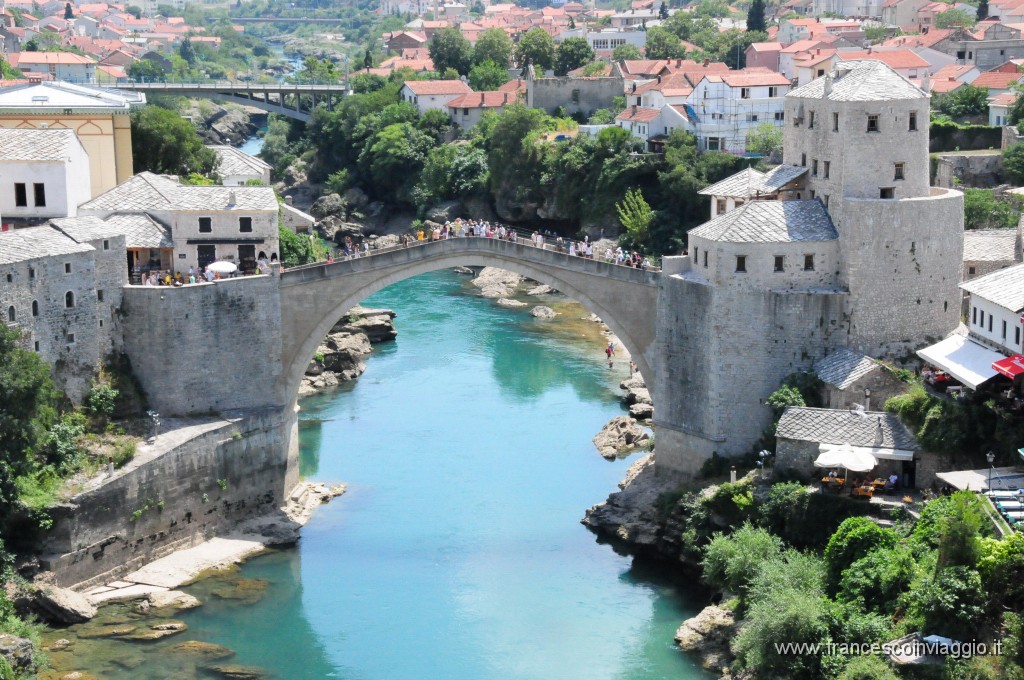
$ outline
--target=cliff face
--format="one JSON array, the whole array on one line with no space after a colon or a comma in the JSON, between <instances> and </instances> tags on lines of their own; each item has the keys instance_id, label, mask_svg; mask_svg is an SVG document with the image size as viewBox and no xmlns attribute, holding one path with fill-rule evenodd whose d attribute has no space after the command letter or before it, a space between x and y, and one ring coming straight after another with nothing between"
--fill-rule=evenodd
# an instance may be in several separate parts
<instances>
[{"instance_id":1,"label":"cliff face","mask_svg":"<svg viewBox=\"0 0 1024 680\"><path fill-rule=\"evenodd\" d=\"M267 113L255 108L231 104L227 106L205 100L201 102L192 102L191 108L183 113L195 122L199 134L206 143L239 146L256 133L267 121Z\"/></svg>"}]
</instances>

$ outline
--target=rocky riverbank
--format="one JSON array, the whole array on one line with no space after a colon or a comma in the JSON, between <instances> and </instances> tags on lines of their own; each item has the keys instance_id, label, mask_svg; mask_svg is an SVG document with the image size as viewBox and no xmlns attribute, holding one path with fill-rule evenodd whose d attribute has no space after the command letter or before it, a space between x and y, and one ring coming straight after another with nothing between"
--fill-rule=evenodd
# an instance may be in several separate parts
<instances>
[{"instance_id":1,"label":"rocky riverbank","mask_svg":"<svg viewBox=\"0 0 1024 680\"><path fill-rule=\"evenodd\" d=\"M317 350L307 369L299 390L299 396L306 396L336 386L342 382L354 380L367 369L362 360L372 352L372 344L392 341L398 336L393 321L396 315L393 310L365 308L356 306L334 325Z\"/></svg>"},{"instance_id":2,"label":"rocky riverbank","mask_svg":"<svg viewBox=\"0 0 1024 680\"><path fill-rule=\"evenodd\" d=\"M220 104L205 100L190 100L188 108L182 111L182 115L191 119L196 126L200 137L208 144L238 146L257 133L257 131L267 123L267 113L257 108L235 104Z\"/></svg>"}]
</instances>

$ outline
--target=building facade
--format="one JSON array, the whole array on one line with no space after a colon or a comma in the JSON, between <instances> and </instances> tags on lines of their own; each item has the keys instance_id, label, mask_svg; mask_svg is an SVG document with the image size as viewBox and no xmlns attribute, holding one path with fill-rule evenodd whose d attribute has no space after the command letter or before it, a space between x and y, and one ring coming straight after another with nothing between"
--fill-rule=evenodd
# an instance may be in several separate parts
<instances>
[{"instance_id":1,"label":"building facade","mask_svg":"<svg viewBox=\"0 0 1024 680\"><path fill-rule=\"evenodd\" d=\"M0 214L3 218L42 219L77 215L77 207L91 198L91 183L89 158L80 140L71 129L0 128Z\"/></svg>"}]
</instances>

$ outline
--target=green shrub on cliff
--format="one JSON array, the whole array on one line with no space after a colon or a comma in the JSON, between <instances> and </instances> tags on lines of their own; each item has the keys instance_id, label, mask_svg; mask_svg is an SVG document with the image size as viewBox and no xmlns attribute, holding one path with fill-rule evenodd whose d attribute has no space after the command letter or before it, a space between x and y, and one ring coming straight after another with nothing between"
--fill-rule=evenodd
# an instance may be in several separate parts
<instances>
[{"instance_id":1,"label":"green shrub on cliff","mask_svg":"<svg viewBox=\"0 0 1024 680\"><path fill-rule=\"evenodd\" d=\"M706 548L703 564L705 580L715 588L738 594L745 599L748 587L757 574L762 564L781 555L782 545L781 540L762 529L756 528L747 523L731 534L716 534Z\"/></svg>"}]
</instances>

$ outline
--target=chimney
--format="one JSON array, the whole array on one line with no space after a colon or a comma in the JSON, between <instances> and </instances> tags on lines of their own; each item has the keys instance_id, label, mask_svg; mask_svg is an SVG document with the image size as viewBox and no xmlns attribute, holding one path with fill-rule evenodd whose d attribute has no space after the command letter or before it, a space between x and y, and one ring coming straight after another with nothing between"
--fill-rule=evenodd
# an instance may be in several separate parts
<instances>
[{"instance_id":1,"label":"chimney","mask_svg":"<svg viewBox=\"0 0 1024 680\"><path fill-rule=\"evenodd\" d=\"M233 189L229 194L229 200L228 204L229 206L233 206L237 205L236 193Z\"/></svg>"},{"instance_id":2,"label":"chimney","mask_svg":"<svg viewBox=\"0 0 1024 680\"><path fill-rule=\"evenodd\" d=\"M832 78L831 74L828 74L823 77L825 78L823 90L823 99L828 99L831 93L832 89Z\"/></svg>"},{"instance_id":3,"label":"chimney","mask_svg":"<svg viewBox=\"0 0 1024 680\"><path fill-rule=\"evenodd\" d=\"M294 205L293 204L293 196L291 195L286 195L284 198L285 203L290 206Z\"/></svg>"},{"instance_id":4,"label":"chimney","mask_svg":"<svg viewBox=\"0 0 1024 680\"><path fill-rule=\"evenodd\" d=\"M873 50L873 46L871 45L868 46L867 54L872 54Z\"/></svg>"},{"instance_id":5,"label":"chimney","mask_svg":"<svg viewBox=\"0 0 1024 680\"><path fill-rule=\"evenodd\" d=\"M710 58L706 57L705 58L703 62L703 66L706 67L710 64Z\"/></svg>"},{"instance_id":6,"label":"chimney","mask_svg":"<svg viewBox=\"0 0 1024 680\"><path fill-rule=\"evenodd\" d=\"M926 72L922 80L921 89L926 93L930 92L931 88L931 76L930 72Z\"/></svg>"},{"instance_id":7,"label":"chimney","mask_svg":"<svg viewBox=\"0 0 1024 680\"><path fill-rule=\"evenodd\" d=\"M503 103L507 104L508 103L508 99L509 93L507 92L504 93L504 98Z\"/></svg>"}]
</instances>

